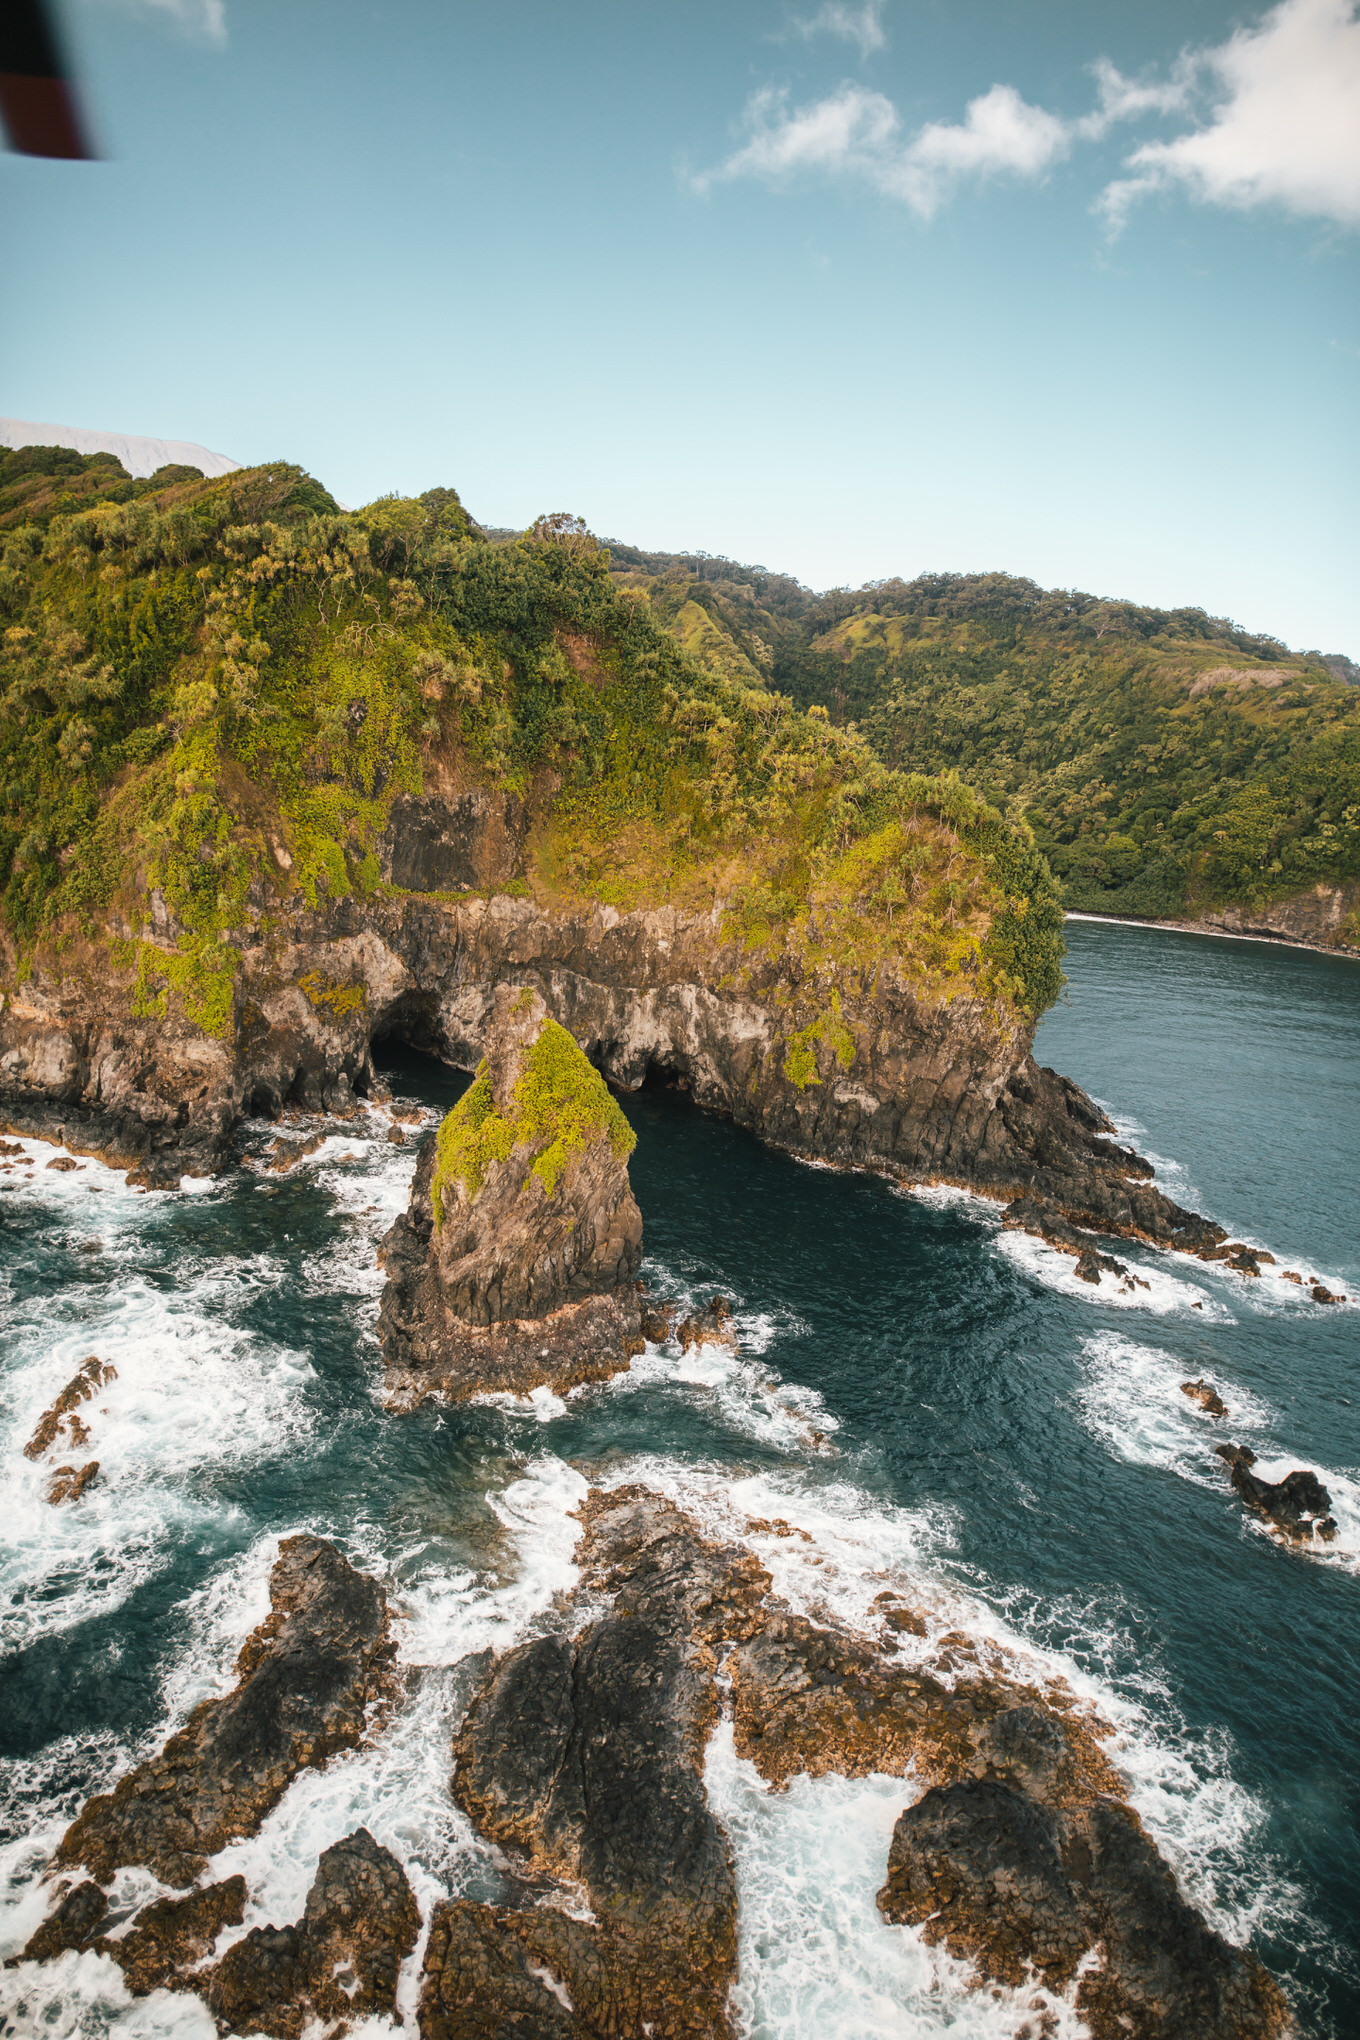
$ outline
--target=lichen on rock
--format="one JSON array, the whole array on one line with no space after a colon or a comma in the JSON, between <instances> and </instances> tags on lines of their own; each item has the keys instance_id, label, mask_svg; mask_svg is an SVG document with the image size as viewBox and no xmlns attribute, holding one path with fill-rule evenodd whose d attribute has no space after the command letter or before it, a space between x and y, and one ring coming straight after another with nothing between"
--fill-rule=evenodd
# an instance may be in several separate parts
<instances>
[{"instance_id":1,"label":"lichen on rock","mask_svg":"<svg viewBox=\"0 0 1360 2040\"><path fill-rule=\"evenodd\" d=\"M550 1017L541 995L531 987L498 986L476 1079L419 1158L410 1206L382 1243L388 1274L379 1324L393 1401L407 1405L433 1392L456 1399L501 1389L523 1392L547 1383L561 1390L623 1369L642 1344L635 1280L641 1254L641 1218L629 1186L626 1164L636 1138L617 1104L570 1034Z\"/></svg>"}]
</instances>

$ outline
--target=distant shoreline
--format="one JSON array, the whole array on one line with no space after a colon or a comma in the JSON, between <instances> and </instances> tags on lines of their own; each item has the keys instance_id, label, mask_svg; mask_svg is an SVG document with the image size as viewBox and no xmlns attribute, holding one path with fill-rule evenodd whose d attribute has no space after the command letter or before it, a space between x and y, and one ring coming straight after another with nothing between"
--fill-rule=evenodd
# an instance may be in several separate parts
<instances>
[{"instance_id":1,"label":"distant shoreline","mask_svg":"<svg viewBox=\"0 0 1360 2040\"><path fill-rule=\"evenodd\" d=\"M1277 947L1284 947L1360 963L1360 952L1268 933L1243 933L1201 923L1194 923L1106 913L1102 914L1065 909L1064 919L1085 922L1130 925L1172 932L1178 932L1236 941L1255 942Z\"/></svg>"}]
</instances>

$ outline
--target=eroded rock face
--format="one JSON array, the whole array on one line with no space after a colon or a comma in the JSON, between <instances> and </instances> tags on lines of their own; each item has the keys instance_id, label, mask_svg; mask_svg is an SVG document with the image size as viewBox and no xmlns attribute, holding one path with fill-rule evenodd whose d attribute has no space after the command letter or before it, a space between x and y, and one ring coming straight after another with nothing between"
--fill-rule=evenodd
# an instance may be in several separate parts
<instances>
[{"instance_id":1,"label":"eroded rock face","mask_svg":"<svg viewBox=\"0 0 1360 2040\"><path fill-rule=\"evenodd\" d=\"M1034 1193L1083 1229L1195 1249L1225 1236L1151 1186L1149 1166L1110 1139L1114 1127L1077 1087L1032 1062L1032 1024L1004 1020L963 994L932 1004L892 961L841 985L838 1039L854 1044L848 1063L814 1037L811 1072L789 1059L794 1035L817 1025L827 994L794 955L748 951L721 910L559 911L513 896L442 898L460 842L483 887L505 881L501 844L515 841L517 815L464 814L451 791L436 811L397 812L383 856L405 872L409 896L344 900L311 912L299 896L280 917L262 891L233 937L242 961L227 1037L212 1041L178 1017L149 1023L133 1013L133 977L102 951L49 963L39 956L22 994L0 1013L0 1121L127 1162L151 1183L222 1167L234 1127L246 1111L347 1109L371 1081L370 1043L391 1032L463 1069L477 1063L498 984L530 982L595 1065L626 1089L662 1068L695 1097L775 1144L843 1164L882 1168L905 1180L952 1183L1007 1199Z\"/></svg>"},{"instance_id":2,"label":"eroded rock face","mask_svg":"<svg viewBox=\"0 0 1360 2040\"><path fill-rule=\"evenodd\" d=\"M626 1163L634 1138L601 1080L531 986L497 988L484 1058L472 1087L420 1156L410 1204L382 1243L388 1278L381 1306L380 1329L391 1396L403 1405L435 1391L454 1400L490 1390L525 1391L547 1383L560 1390L619 1371L642 1346L636 1277L641 1258L642 1220L629 1186Z\"/></svg>"},{"instance_id":3,"label":"eroded rock face","mask_svg":"<svg viewBox=\"0 0 1360 2040\"><path fill-rule=\"evenodd\" d=\"M370 1705L387 1697L391 1655L385 1596L376 1581L352 1568L329 1543L312 1535L284 1539L271 1578L271 1613L247 1640L238 1659L239 1683L229 1695L201 1703L161 1753L119 1781L113 1792L92 1797L65 1835L53 1860L59 1865L84 1865L101 1885L122 1865L144 1864L171 1886L189 1885L225 1843L253 1833L300 1769L321 1766L336 1752L359 1744Z\"/></svg>"},{"instance_id":4,"label":"eroded rock face","mask_svg":"<svg viewBox=\"0 0 1360 2040\"><path fill-rule=\"evenodd\" d=\"M496 2033L701 2036L729 2035L726 2001L736 1961L736 1890L727 1842L707 1805L702 1778L703 1751L717 1712L714 1648L752 1631L769 1577L748 1551L707 1541L673 1504L637 1488L588 1497L580 1558L588 1591L613 1596L611 1609L575 1639L540 1637L501 1658L470 1711L456 1746L453 1794L486 1835L522 1856L531 1875L553 1875L585 1890L595 1919L588 1925L550 1908L515 1910L458 1903L440 1908L433 1923L421 2002L421 2029L427 2040Z\"/></svg>"}]
</instances>

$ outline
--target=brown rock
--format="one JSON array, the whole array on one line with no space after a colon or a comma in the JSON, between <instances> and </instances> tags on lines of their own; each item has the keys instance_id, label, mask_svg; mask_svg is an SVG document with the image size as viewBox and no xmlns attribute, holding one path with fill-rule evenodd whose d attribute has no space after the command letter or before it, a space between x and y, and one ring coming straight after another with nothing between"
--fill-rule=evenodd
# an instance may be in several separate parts
<instances>
[{"instance_id":1,"label":"brown rock","mask_svg":"<svg viewBox=\"0 0 1360 2040\"><path fill-rule=\"evenodd\" d=\"M74 1171L83 1166L70 1157L59 1156L49 1161L46 1165L47 1169L63 1173Z\"/></svg>"},{"instance_id":2,"label":"brown rock","mask_svg":"<svg viewBox=\"0 0 1360 2040\"><path fill-rule=\"evenodd\" d=\"M167 1883L185 1886L201 1873L209 1857L231 1840L253 1833L300 1769L321 1766L337 1751L360 1744L370 1704L387 1697L391 1654L385 1598L377 1582L353 1569L328 1542L303 1534L283 1541L271 1578L271 1613L246 1641L238 1660L239 1683L229 1695L201 1703L160 1754L121 1779L112 1794L94 1796L68 1830L53 1860L62 1865L82 1863L103 1883L123 1864L144 1863Z\"/></svg>"},{"instance_id":3,"label":"brown rock","mask_svg":"<svg viewBox=\"0 0 1360 2040\"><path fill-rule=\"evenodd\" d=\"M1318 1282L1312 1286L1311 1293L1312 1299L1319 1304L1332 1305L1345 1303L1347 1299L1344 1295L1334 1293Z\"/></svg>"},{"instance_id":4,"label":"brown rock","mask_svg":"<svg viewBox=\"0 0 1360 2040\"><path fill-rule=\"evenodd\" d=\"M419 1913L405 1873L396 1858L363 1828L323 1852L302 1920L291 1926L256 1928L232 1946L201 1987L223 2031L241 2034L260 2032L294 2040L313 2019L342 2022L329 2027L332 2036L344 2032L353 2017L393 2017L400 1964L414 1947L419 1931Z\"/></svg>"},{"instance_id":5,"label":"brown rock","mask_svg":"<svg viewBox=\"0 0 1360 2040\"><path fill-rule=\"evenodd\" d=\"M108 1900L95 1882L85 1881L63 1887L59 1903L30 1938L21 1956L9 1958L6 1966L16 1966L19 1961L47 1961L69 1949L87 1946L94 1940L107 1912Z\"/></svg>"},{"instance_id":6,"label":"brown rock","mask_svg":"<svg viewBox=\"0 0 1360 2040\"><path fill-rule=\"evenodd\" d=\"M501 986L477 1079L420 1158L408 1212L398 1219L381 1246L388 1277L381 1308L380 1328L392 1399L405 1407L434 1392L455 1400L498 1389L525 1392L546 1383L559 1391L621 1371L640 1347L641 1313L635 1282L641 1255L641 1218L629 1186L625 1159L634 1138L602 1081L533 989Z\"/></svg>"},{"instance_id":7,"label":"brown rock","mask_svg":"<svg viewBox=\"0 0 1360 2040\"><path fill-rule=\"evenodd\" d=\"M41 1418L32 1436L24 1448L25 1455L31 1459L38 1458L55 1444L62 1442L62 1432L70 1444L82 1445L88 1441L88 1432L84 1424L72 1414L102 1387L117 1377L117 1369L91 1355Z\"/></svg>"},{"instance_id":8,"label":"brown rock","mask_svg":"<svg viewBox=\"0 0 1360 2040\"><path fill-rule=\"evenodd\" d=\"M1217 1419L1228 1415L1227 1407L1213 1387L1202 1378L1181 1384L1181 1392L1207 1414Z\"/></svg>"},{"instance_id":9,"label":"brown rock","mask_svg":"<svg viewBox=\"0 0 1360 2040\"><path fill-rule=\"evenodd\" d=\"M1336 1536L1336 1525L1330 1515L1330 1495L1312 1470L1293 1470L1279 1483L1266 1482L1250 1472L1256 1457L1243 1447L1221 1446L1215 1449L1228 1466L1231 1485L1245 1504L1291 1542L1308 1542L1316 1535L1329 1542Z\"/></svg>"},{"instance_id":10,"label":"brown rock","mask_svg":"<svg viewBox=\"0 0 1360 2040\"><path fill-rule=\"evenodd\" d=\"M242 1922L247 1892L244 1878L239 1875L194 1891L183 1898L157 1900L139 1912L131 1930L121 1938L98 1941L95 1945L117 1963L133 1996L142 1996L162 1987L200 1988L201 1977L184 1977L210 1955L223 1928Z\"/></svg>"},{"instance_id":11,"label":"brown rock","mask_svg":"<svg viewBox=\"0 0 1360 2040\"><path fill-rule=\"evenodd\" d=\"M68 1466L62 1466L55 1469L48 1486L46 1500L55 1505L78 1501L99 1474L99 1462L93 1459L78 1469Z\"/></svg>"}]
</instances>

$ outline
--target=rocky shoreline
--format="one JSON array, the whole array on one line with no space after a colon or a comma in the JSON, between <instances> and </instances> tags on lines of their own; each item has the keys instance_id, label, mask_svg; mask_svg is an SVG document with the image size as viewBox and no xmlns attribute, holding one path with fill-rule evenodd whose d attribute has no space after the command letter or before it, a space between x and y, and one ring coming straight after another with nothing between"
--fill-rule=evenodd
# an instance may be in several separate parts
<instances>
[{"instance_id":1,"label":"rocky shoreline","mask_svg":"<svg viewBox=\"0 0 1360 2040\"><path fill-rule=\"evenodd\" d=\"M414 2013L421 2039L731 2040L739 1891L730 1843L707 1798L704 1751L720 1717L731 1717L738 1751L777 1792L797 1773L902 1776L904 1805L879 1874L884 1920L923 1932L991 1983L1025 1990L1031 2036L1055 2033L1066 2000L1098 2040L1270 2040L1291 2030L1284 1998L1259 1963L1215 1934L1186 1898L1133 1810L1104 1747L1113 1731L1060 1684L1028 1685L987 1666L954 1636L922 1641L927 1626L897 1594L880 1596L877 1635L802 1616L773 1592L770 1572L745 1542L715 1540L667 1496L629 1485L590 1489L579 1511L578 1586L540 1632L476 1669L476 1686L450 1750L450 1798L499 1852L511 1895L494 1904L451 1893L429 1912ZM421 1911L401 1864L362 1827L324 1850L301 1919L240 1934L248 1893L241 1875L212 1882L212 1855L230 1837L252 1832L291 1775L382 1729L392 1697L384 1594L322 1539L284 1542L272 1582L273 1612L242 1650L236 1691L200 1707L160 1754L85 1807L52 1860L57 1902L17 1961L44 1962L84 1949L114 1960L134 1996L160 1988L197 1993L225 2033L297 2036L316 2018L336 2040L357 2017L396 2015L398 1976L420 1942ZM110 1927L112 1877L119 1864L143 1864L179 1889Z\"/></svg>"}]
</instances>

